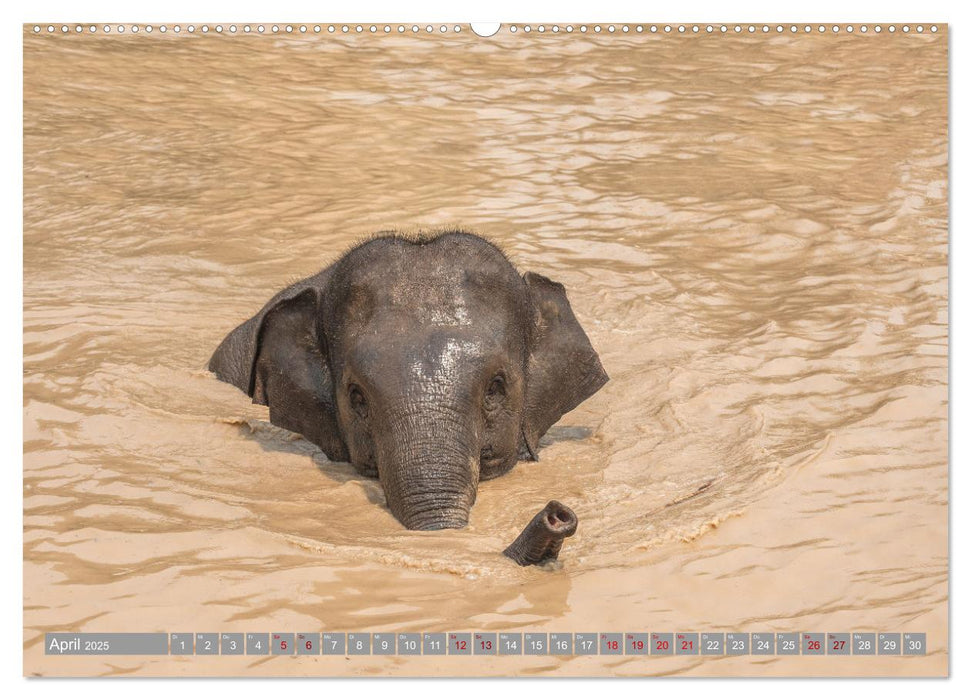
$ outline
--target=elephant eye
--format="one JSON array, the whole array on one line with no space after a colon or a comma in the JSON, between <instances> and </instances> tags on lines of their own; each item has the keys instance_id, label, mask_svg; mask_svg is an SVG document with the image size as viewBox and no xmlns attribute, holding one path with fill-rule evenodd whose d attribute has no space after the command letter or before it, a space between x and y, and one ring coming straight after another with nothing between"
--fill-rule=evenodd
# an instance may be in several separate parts
<instances>
[{"instance_id":1,"label":"elephant eye","mask_svg":"<svg viewBox=\"0 0 971 700\"><path fill-rule=\"evenodd\" d=\"M367 402L359 386L352 384L348 388L348 393L350 405L357 415L363 418L367 418L369 413Z\"/></svg>"},{"instance_id":2,"label":"elephant eye","mask_svg":"<svg viewBox=\"0 0 971 700\"><path fill-rule=\"evenodd\" d=\"M500 375L496 375L491 381L487 389L486 395L487 399L495 401L505 396L506 392L506 387L504 378Z\"/></svg>"}]
</instances>

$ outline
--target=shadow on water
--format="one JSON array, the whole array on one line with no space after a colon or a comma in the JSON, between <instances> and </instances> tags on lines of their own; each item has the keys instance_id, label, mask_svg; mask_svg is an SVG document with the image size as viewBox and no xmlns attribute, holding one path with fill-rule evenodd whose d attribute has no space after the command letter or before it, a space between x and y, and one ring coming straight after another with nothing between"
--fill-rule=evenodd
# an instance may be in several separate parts
<instances>
[{"instance_id":1,"label":"shadow on water","mask_svg":"<svg viewBox=\"0 0 971 700\"><path fill-rule=\"evenodd\" d=\"M321 449L306 439L301 435L258 419L247 419L238 424L239 433L247 439L255 440L264 451L288 453L308 457L320 473L332 481L340 485L352 482L359 484L368 502L386 509L386 500L381 486L378 480L360 475L349 462L334 462L328 459Z\"/></svg>"},{"instance_id":2,"label":"shadow on water","mask_svg":"<svg viewBox=\"0 0 971 700\"><path fill-rule=\"evenodd\" d=\"M352 466L345 462L336 463L329 461L320 449L301 435L276 426L269 422L257 419L246 419L237 425L240 434L248 438L256 440L265 451L283 452L311 457L322 471L342 482L353 477L346 470L353 470ZM540 440L539 447L548 447L561 442L580 441L590 438L594 432L591 428L584 426L553 426ZM340 465L347 468L339 474L333 474L328 465Z\"/></svg>"},{"instance_id":3,"label":"shadow on water","mask_svg":"<svg viewBox=\"0 0 971 700\"><path fill-rule=\"evenodd\" d=\"M355 482L361 486L370 502L385 507L386 502L380 482L376 479L360 475L349 462L334 462L328 459L321 449L306 439L301 435L259 419L245 419L237 424L238 431L243 437L256 441L264 451L286 453L308 457L321 473L332 481L341 484ZM561 442L581 441L589 438L594 433L591 428L583 426L553 426L540 441L540 447L547 447Z\"/></svg>"},{"instance_id":4,"label":"shadow on water","mask_svg":"<svg viewBox=\"0 0 971 700\"><path fill-rule=\"evenodd\" d=\"M586 440L592 436L593 432L591 428L583 426L553 426L549 430L541 439L539 443L540 448L547 447L561 442Z\"/></svg>"},{"instance_id":5,"label":"shadow on water","mask_svg":"<svg viewBox=\"0 0 971 700\"><path fill-rule=\"evenodd\" d=\"M280 452L308 457L322 474L341 484L353 481L368 483L376 481L356 473L351 463L330 461L320 448L309 441L301 435L258 419L246 419L237 425L240 434L245 438L256 441L265 452Z\"/></svg>"}]
</instances>

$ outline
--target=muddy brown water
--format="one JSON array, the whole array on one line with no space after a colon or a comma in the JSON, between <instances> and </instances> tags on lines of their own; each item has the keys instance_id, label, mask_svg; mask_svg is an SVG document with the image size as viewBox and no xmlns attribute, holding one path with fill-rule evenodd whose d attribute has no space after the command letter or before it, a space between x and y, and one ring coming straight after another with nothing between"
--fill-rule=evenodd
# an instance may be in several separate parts
<instances>
[{"instance_id":1,"label":"muddy brown water","mask_svg":"<svg viewBox=\"0 0 971 700\"><path fill-rule=\"evenodd\" d=\"M948 668L947 275L947 30L919 35L515 35L293 36L37 36L24 28L24 671L26 675L455 674L935 675ZM470 524L462 531L408 532L384 509L381 487L268 421L267 411L203 369L218 341L282 287L325 266L359 238L383 228L414 231L445 226L469 228L498 242L518 266L560 280L612 379L608 385L548 432L538 463L521 463L508 476L481 484ZM928 654L923 658L685 657L350 658L158 657L53 658L42 653L45 631L864 631L927 632ZM556 570L519 569L499 553L551 497L573 507L581 521Z\"/></svg>"}]
</instances>

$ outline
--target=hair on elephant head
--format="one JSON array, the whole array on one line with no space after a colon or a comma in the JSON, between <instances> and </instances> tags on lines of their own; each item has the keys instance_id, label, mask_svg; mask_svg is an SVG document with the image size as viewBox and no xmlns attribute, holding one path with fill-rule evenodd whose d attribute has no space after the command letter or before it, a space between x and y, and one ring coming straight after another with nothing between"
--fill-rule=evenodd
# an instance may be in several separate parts
<instances>
[{"instance_id":1,"label":"hair on elephant head","mask_svg":"<svg viewBox=\"0 0 971 700\"><path fill-rule=\"evenodd\" d=\"M269 408L271 423L299 433L321 447L331 461L350 461L361 474L380 479L390 511L409 529L461 528L467 523L479 481L503 475L521 459L536 460L539 439L559 418L596 392L608 380L595 351L573 313L562 285L534 272L520 275L502 252L483 238L462 231L428 236L379 235L353 248L332 265L276 294L260 312L230 333L211 357L209 367L219 379L233 384Z\"/></svg>"}]
</instances>

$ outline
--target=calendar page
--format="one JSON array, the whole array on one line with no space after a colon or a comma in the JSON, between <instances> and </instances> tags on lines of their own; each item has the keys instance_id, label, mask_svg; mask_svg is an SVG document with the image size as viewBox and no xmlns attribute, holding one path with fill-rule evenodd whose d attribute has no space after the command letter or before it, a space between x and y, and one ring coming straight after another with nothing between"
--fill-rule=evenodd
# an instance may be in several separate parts
<instances>
[{"instance_id":1,"label":"calendar page","mask_svg":"<svg viewBox=\"0 0 971 700\"><path fill-rule=\"evenodd\" d=\"M948 675L948 28L946 24L359 23L29 23L23 26L23 640L25 676L472 676L922 677Z\"/></svg>"}]
</instances>

